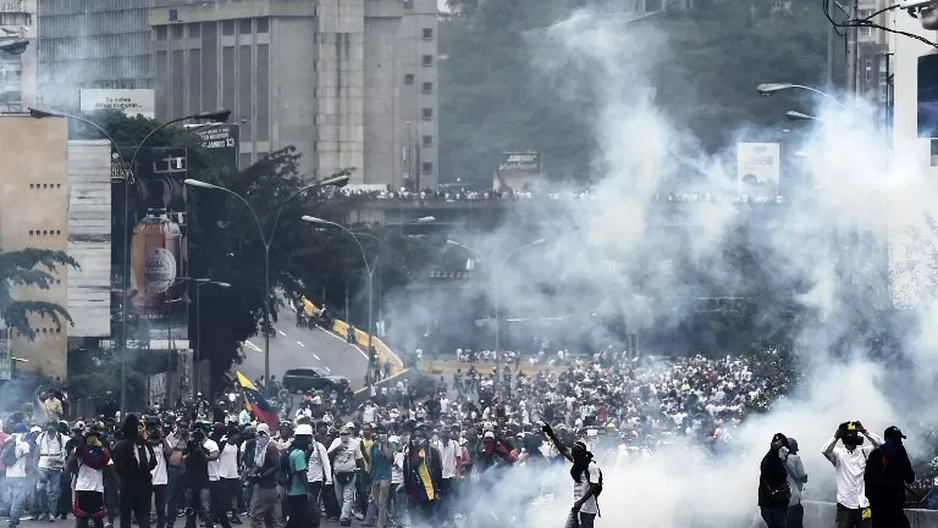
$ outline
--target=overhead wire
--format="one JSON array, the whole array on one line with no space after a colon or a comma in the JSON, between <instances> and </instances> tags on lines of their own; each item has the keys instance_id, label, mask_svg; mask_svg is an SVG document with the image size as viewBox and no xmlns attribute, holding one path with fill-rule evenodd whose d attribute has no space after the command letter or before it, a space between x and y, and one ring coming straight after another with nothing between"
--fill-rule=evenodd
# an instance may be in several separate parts
<instances>
[{"instance_id":1,"label":"overhead wire","mask_svg":"<svg viewBox=\"0 0 938 528\"><path fill-rule=\"evenodd\" d=\"M864 18L857 18L838 23L831 14L831 2L837 0L822 0L822 5L825 16L830 24L834 26L836 33L840 36L844 35L838 30L846 28L858 28L863 27L876 29L914 39L938 49L938 43L916 34L887 27L875 22L875 18L887 12L901 8L900 4L895 4L879 10Z\"/></svg>"}]
</instances>

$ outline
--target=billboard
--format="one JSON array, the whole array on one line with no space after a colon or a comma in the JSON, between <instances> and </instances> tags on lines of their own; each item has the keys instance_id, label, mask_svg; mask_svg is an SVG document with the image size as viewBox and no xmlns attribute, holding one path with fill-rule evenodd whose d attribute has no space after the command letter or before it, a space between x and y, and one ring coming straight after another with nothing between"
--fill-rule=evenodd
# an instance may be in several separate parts
<instances>
[{"instance_id":1,"label":"billboard","mask_svg":"<svg viewBox=\"0 0 938 528\"><path fill-rule=\"evenodd\" d=\"M541 153L534 151L527 151L523 152L505 152L501 155L498 168L495 173L494 189L501 192L508 191L520 192L528 189L534 185L541 179L542 171L542 162Z\"/></svg>"},{"instance_id":2,"label":"billboard","mask_svg":"<svg viewBox=\"0 0 938 528\"><path fill-rule=\"evenodd\" d=\"M122 159L114 155L117 170L112 171L113 231L112 261L116 282L112 283L111 312L116 336L122 331L122 306L125 301L128 309L127 331L128 347L161 350L188 350L188 297L186 277L188 272L187 229L187 203L184 181L187 176L187 152L185 148L164 148L144 148L139 152L134 173L127 171L121 161L129 162L134 148L121 148ZM125 292L125 273L127 288Z\"/></svg>"},{"instance_id":3,"label":"billboard","mask_svg":"<svg viewBox=\"0 0 938 528\"><path fill-rule=\"evenodd\" d=\"M112 146L108 140L87 141L69 141L68 160L68 254L76 260L80 268L68 268L68 310L74 321L74 326L69 329L69 337L94 337L105 338L111 335L110 305L112 212L111 169Z\"/></svg>"},{"instance_id":4,"label":"billboard","mask_svg":"<svg viewBox=\"0 0 938 528\"><path fill-rule=\"evenodd\" d=\"M153 89L81 89L79 94L80 100L80 111L84 113L90 113L100 110L118 110L130 117L134 117L139 114L146 118L155 119L155 98Z\"/></svg>"},{"instance_id":5,"label":"billboard","mask_svg":"<svg viewBox=\"0 0 938 528\"><path fill-rule=\"evenodd\" d=\"M739 195L751 197L777 197L780 178L780 165L781 151L779 143L737 143L737 182Z\"/></svg>"},{"instance_id":6,"label":"billboard","mask_svg":"<svg viewBox=\"0 0 938 528\"><path fill-rule=\"evenodd\" d=\"M240 146L240 127L236 124L199 124L197 125L187 125L188 129L200 138L202 147L220 155L226 164L233 170L237 170L238 166Z\"/></svg>"}]
</instances>

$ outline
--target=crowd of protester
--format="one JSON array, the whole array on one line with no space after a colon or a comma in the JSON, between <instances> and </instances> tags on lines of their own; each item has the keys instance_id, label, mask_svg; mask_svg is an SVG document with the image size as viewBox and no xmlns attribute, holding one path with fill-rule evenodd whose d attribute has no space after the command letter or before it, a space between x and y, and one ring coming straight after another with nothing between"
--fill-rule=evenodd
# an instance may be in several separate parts
<instances>
[{"instance_id":1,"label":"crowd of protester","mask_svg":"<svg viewBox=\"0 0 938 528\"><path fill-rule=\"evenodd\" d=\"M769 407L786 384L748 358L639 358L607 348L589 356L570 357L529 375L509 356L501 363L477 363L495 356L461 351L466 360L453 374L410 381L406 376L384 382L361 405L353 405L351 394L309 392L299 397L284 394L275 384L263 391L280 412L276 422L254 413L245 394L231 387L210 401L198 395L192 402L121 417L112 399L103 398L98 417L68 419L67 395L59 390L40 395L41 405L6 417L0 439L0 512L8 516L12 528L28 517L53 522L74 516L79 527L131 526L167 528L180 521L188 528L249 523L254 527L317 528L323 519L333 519L343 526L411 527L452 526L460 518L484 527L519 523L515 513L486 510L491 500L455 501L469 492L493 493L511 469L570 461L573 493L572 521L584 528L591 528L599 511L603 468L624 467L674 444L686 445L703 463L731 449L735 430L749 413ZM763 464L767 486L776 486L783 476L774 460L797 460L797 442L782 435L773 439L773 450ZM792 487L784 498L760 487L759 504L770 527L778 526L781 502L794 503ZM563 490L531 489L517 499L520 506L548 493L571 493ZM832 447L825 450L836 467L849 457ZM849 435L838 433L831 445ZM858 435L868 433L857 423Z\"/></svg>"}]
</instances>

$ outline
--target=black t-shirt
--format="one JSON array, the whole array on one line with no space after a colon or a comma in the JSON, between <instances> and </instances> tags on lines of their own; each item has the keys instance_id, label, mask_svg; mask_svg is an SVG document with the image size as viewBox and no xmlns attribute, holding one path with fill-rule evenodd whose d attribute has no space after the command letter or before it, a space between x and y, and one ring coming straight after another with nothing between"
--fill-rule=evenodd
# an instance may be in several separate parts
<instances>
[{"instance_id":1,"label":"black t-shirt","mask_svg":"<svg viewBox=\"0 0 938 528\"><path fill-rule=\"evenodd\" d=\"M184 487L188 489L202 489L207 488L209 484L208 469L208 461L207 454L200 450L188 454L185 459L184 463L185 469L183 477L184 483Z\"/></svg>"}]
</instances>

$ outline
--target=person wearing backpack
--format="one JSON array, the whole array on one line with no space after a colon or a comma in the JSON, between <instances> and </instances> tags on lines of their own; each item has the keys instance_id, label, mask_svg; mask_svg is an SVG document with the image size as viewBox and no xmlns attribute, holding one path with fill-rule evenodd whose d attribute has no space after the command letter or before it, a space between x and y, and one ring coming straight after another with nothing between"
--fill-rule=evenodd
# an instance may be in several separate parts
<instances>
[{"instance_id":1,"label":"person wearing backpack","mask_svg":"<svg viewBox=\"0 0 938 528\"><path fill-rule=\"evenodd\" d=\"M249 507L251 528L279 528L281 524L282 513L278 482L278 474L280 470L280 452L272 438L268 424L260 423L256 429L253 453L253 459L245 459L246 476L251 484L255 487L251 496L251 503Z\"/></svg>"},{"instance_id":2,"label":"person wearing backpack","mask_svg":"<svg viewBox=\"0 0 938 528\"><path fill-rule=\"evenodd\" d=\"M13 433L7 440L0 455L0 459L6 468L6 484L8 488L10 499L9 528L18 528L26 499L27 487L27 464L30 451L30 446L26 439L29 432L28 427L22 423L17 423L13 429Z\"/></svg>"},{"instance_id":3,"label":"person wearing backpack","mask_svg":"<svg viewBox=\"0 0 938 528\"><path fill-rule=\"evenodd\" d=\"M570 473L574 483L573 492L574 502L564 528L593 528L595 524L595 518L600 515L598 500L603 488L603 479L601 470L583 441L575 441L572 448L568 448L559 440L549 424L543 423L541 428L543 432L551 441L559 453L573 464Z\"/></svg>"},{"instance_id":4,"label":"person wearing backpack","mask_svg":"<svg viewBox=\"0 0 938 528\"><path fill-rule=\"evenodd\" d=\"M864 473L865 491L870 504L872 528L909 528L909 522L904 513L906 491L904 486L915 481L915 474L902 440L907 438L897 426L891 426L884 431L884 443L870 452Z\"/></svg>"}]
</instances>

